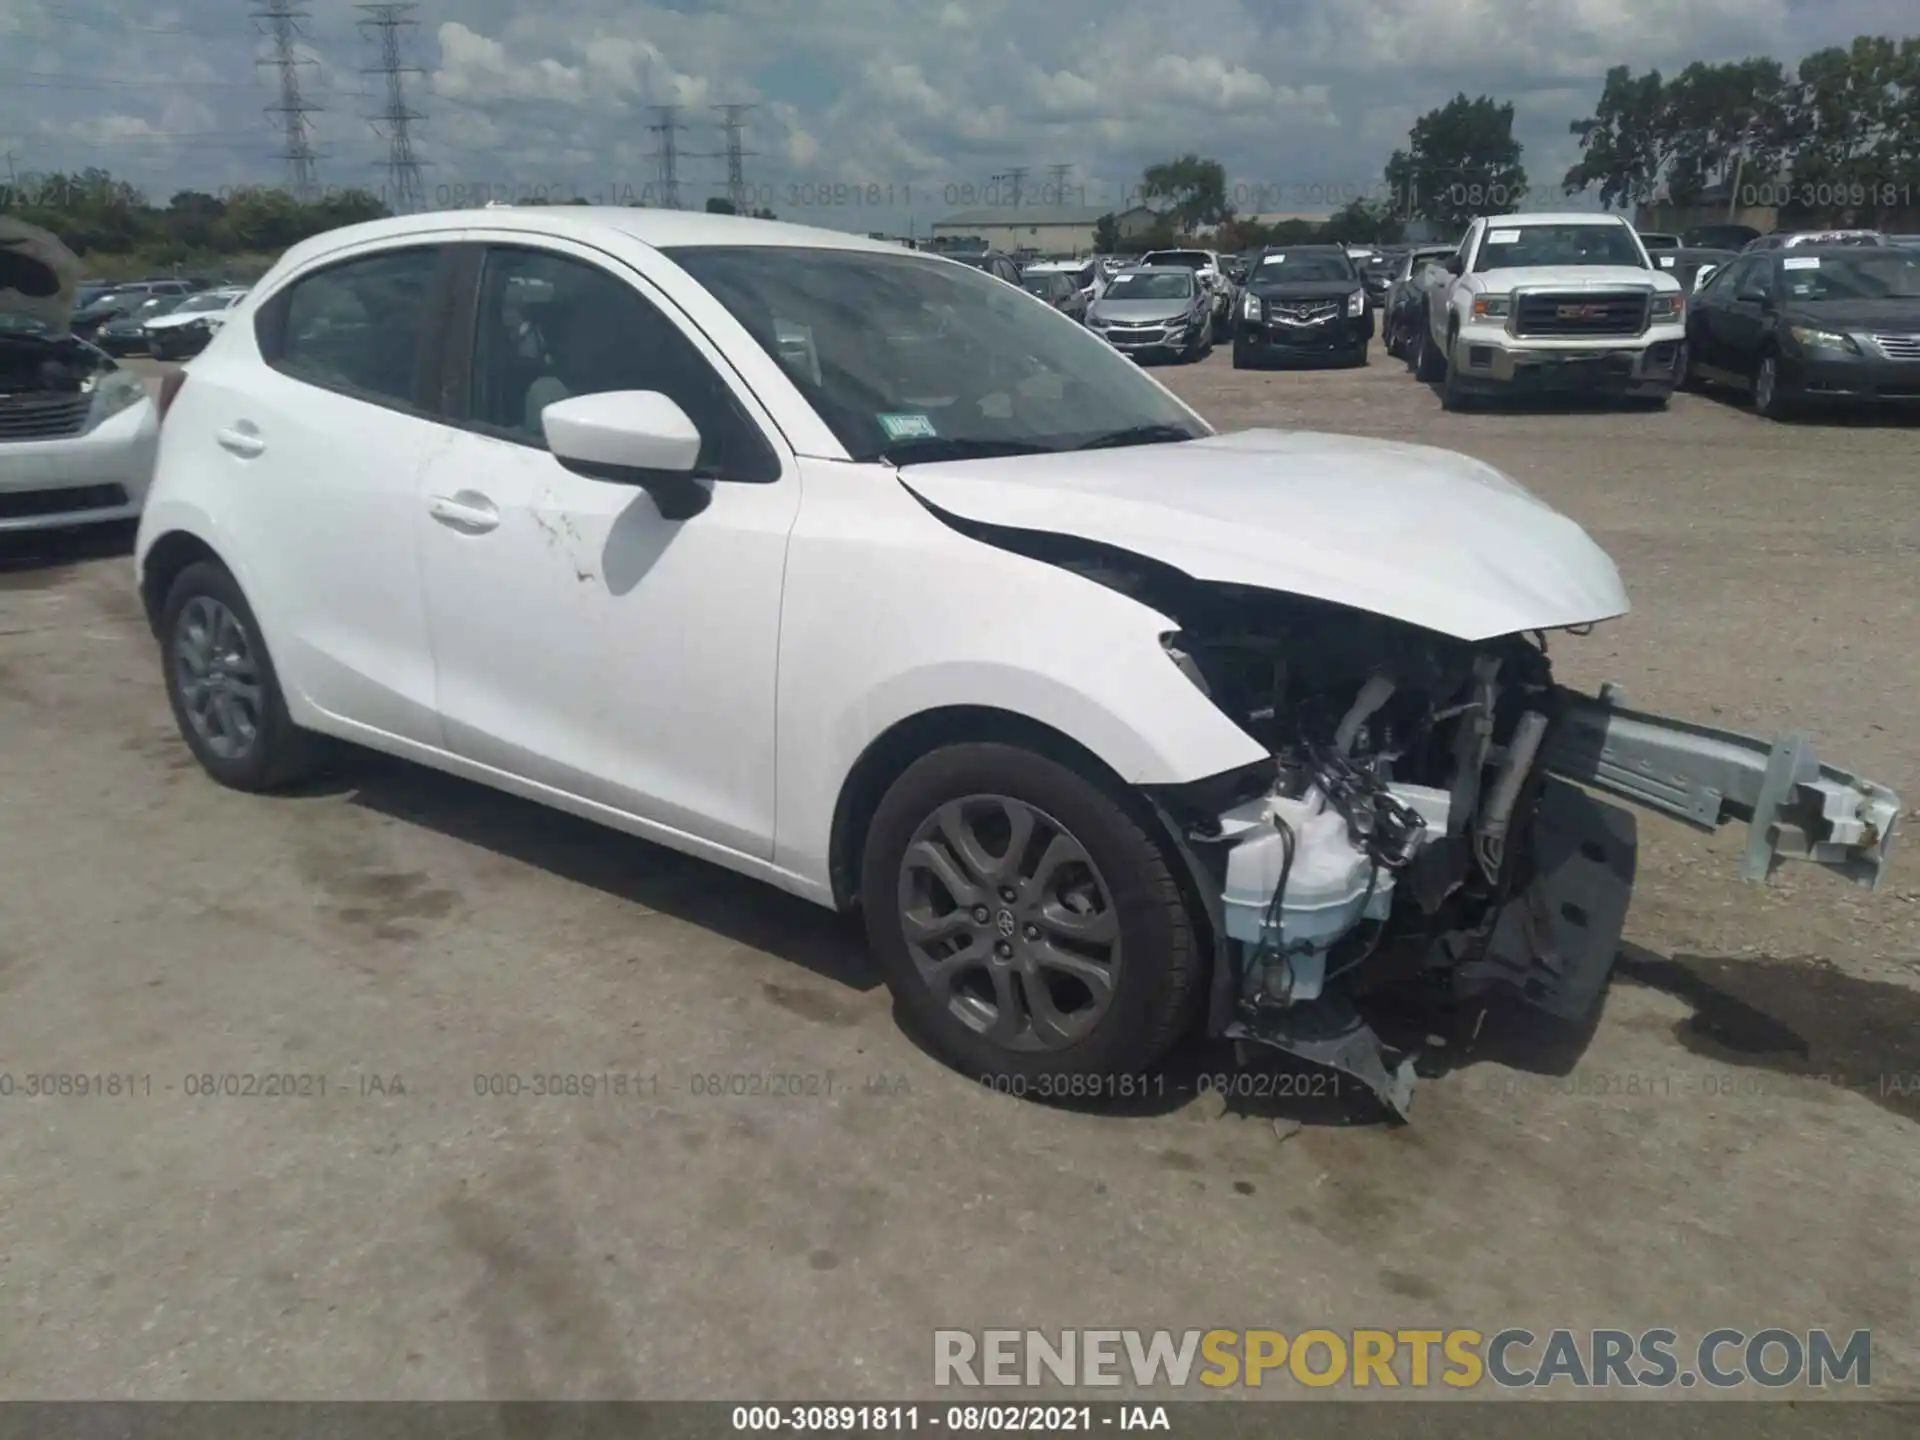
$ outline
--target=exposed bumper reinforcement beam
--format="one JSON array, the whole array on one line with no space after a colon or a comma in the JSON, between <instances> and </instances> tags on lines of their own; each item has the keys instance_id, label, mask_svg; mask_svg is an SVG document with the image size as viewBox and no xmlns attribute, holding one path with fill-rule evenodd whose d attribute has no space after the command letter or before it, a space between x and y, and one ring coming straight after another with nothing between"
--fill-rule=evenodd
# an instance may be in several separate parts
<instances>
[{"instance_id":1,"label":"exposed bumper reinforcement beam","mask_svg":"<svg viewBox=\"0 0 1920 1440\"><path fill-rule=\"evenodd\" d=\"M1561 713L1543 749L1543 764L1554 774L1710 832L1734 820L1751 826L1741 877L1763 883L1784 860L1804 860L1833 870L1871 889L1879 885L1901 801L1890 789L1819 763L1808 735L1789 732L1770 745L1755 737L1628 710L1619 688L1609 683L1597 698L1561 688Z\"/></svg>"}]
</instances>

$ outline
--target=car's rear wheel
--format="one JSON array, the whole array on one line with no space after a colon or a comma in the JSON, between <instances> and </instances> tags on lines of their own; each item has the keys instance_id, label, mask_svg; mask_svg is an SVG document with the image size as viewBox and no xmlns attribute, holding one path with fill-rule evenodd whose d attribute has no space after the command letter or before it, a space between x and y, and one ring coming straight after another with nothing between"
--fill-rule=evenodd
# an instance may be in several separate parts
<instances>
[{"instance_id":1,"label":"car's rear wheel","mask_svg":"<svg viewBox=\"0 0 1920 1440\"><path fill-rule=\"evenodd\" d=\"M1065 765L1027 749L1002 744L964 744L935 751L908 768L883 797L869 830L862 866L862 900L869 939L893 994L911 1025L946 1061L976 1078L1003 1076L1026 1083L1051 1077L1137 1074L1160 1060L1193 1018L1204 965L1193 924L1161 842L1105 789Z\"/></svg>"},{"instance_id":2,"label":"car's rear wheel","mask_svg":"<svg viewBox=\"0 0 1920 1440\"><path fill-rule=\"evenodd\" d=\"M1442 360L1440 400L1444 410L1458 412L1469 408L1470 400L1466 387L1460 376L1456 356L1458 345L1457 335L1450 331L1445 355Z\"/></svg>"},{"instance_id":3,"label":"car's rear wheel","mask_svg":"<svg viewBox=\"0 0 1920 1440\"><path fill-rule=\"evenodd\" d=\"M183 738L202 767L219 783L244 791L276 790L312 771L324 757L323 738L294 726L255 617L234 578L217 563L201 562L186 567L171 585L161 613L160 632L168 697Z\"/></svg>"}]
</instances>

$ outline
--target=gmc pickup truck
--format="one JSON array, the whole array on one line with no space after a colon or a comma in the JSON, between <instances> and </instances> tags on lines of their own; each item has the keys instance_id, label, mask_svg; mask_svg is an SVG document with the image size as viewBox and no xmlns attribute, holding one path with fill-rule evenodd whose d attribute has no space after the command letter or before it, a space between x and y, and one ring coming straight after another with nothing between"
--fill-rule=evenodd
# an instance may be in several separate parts
<instances>
[{"instance_id":1,"label":"gmc pickup truck","mask_svg":"<svg viewBox=\"0 0 1920 1440\"><path fill-rule=\"evenodd\" d=\"M1414 363L1420 380L1439 383L1443 407L1462 409L1478 396L1515 391L1598 391L1646 400L1663 408L1685 372L1686 296L1676 279L1653 264L1637 233L1623 217L1588 212L1521 214L1475 219L1456 253L1443 263L1450 278L1434 291Z\"/></svg>"}]
</instances>

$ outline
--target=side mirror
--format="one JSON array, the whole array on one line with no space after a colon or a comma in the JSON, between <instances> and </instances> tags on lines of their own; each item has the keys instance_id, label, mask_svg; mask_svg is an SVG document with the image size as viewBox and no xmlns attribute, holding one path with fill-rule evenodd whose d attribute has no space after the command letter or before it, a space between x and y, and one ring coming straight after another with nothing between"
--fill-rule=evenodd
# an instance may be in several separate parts
<instances>
[{"instance_id":1,"label":"side mirror","mask_svg":"<svg viewBox=\"0 0 1920 1440\"><path fill-rule=\"evenodd\" d=\"M1447 257L1442 263L1442 267L1449 275L1458 276L1463 273L1463 263L1460 256L1456 254Z\"/></svg>"},{"instance_id":2,"label":"side mirror","mask_svg":"<svg viewBox=\"0 0 1920 1440\"><path fill-rule=\"evenodd\" d=\"M1771 299L1770 293L1765 287L1748 284L1741 287L1736 298L1742 301L1756 303L1765 306L1769 304Z\"/></svg>"},{"instance_id":3,"label":"side mirror","mask_svg":"<svg viewBox=\"0 0 1920 1440\"><path fill-rule=\"evenodd\" d=\"M614 391L566 398L542 409L541 420L551 453L562 466L583 476L646 489L664 519L677 521L693 518L710 504L711 492L695 474L703 437L681 407L665 394L651 391Z\"/></svg>"}]
</instances>

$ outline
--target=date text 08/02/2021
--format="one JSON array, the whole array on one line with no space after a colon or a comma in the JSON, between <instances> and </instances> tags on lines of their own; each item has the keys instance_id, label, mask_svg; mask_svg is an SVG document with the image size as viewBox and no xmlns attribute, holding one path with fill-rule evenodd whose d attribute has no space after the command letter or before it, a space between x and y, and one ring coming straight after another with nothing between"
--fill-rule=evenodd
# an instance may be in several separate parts
<instances>
[{"instance_id":1,"label":"date text 08/02/2021","mask_svg":"<svg viewBox=\"0 0 1920 1440\"><path fill-rule=\"evenodd\" d=\"M739 1433L767 1433L1024 1434L1090 1433L1099 1430L1147 1430L1169 1432L1174 1429L1164 1405L1127 1403L966 1405L868 1404L737 1405L730 1408L729 1430Z\"/></svg>"}]
</instances>

